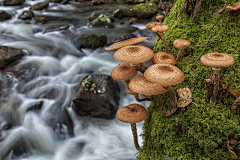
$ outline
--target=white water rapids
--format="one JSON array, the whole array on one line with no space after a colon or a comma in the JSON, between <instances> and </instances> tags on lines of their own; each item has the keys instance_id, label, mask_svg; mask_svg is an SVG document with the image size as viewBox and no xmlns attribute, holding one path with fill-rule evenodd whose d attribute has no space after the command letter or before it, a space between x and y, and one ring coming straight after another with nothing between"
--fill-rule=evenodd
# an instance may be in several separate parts
<instances>
[{"instance_id":1,"label":"white water rapids","mask_svg":"<svg viewBox=\"0 0 240 160\"><path fill-rule=\"evenodd\" d=\"M20 116L20 125L2 133L6 139L0 143L0 152L4 152L4 148L10 147L10 144L20 137L31 143L31 154L20 156L25 160L128 160L135 157L136 150L134 146L130 124L123 123L116 118L110 120L80 117L76 116L70 106L72 100L75 96L77 87L82 79L89 74L103 74L110 75L113 68L121 63L113 59L113 52L106 52L103 47L95 50L85 49L81 51L77 48L73 41L76 37L92 28L86 24L79 27L69 23L69 29L70 33L65 34L59 31L44 33L47 25L27 24L17 18L24 10L28 10L29 7L22 8L14 7L6 7L0 6L0 10L5 10L13 15L12 19L0 23L0 45L24 49L27 54L23 57L17 67L28 65L34 66L34 73L32 79L28 82L24 84L19 84L18 79L13 79L14 84L11 90L11 94L5 105L16 109ZM57 139L52 129L44 122L52 116L50 112L52 106L61 100L61 107L67 107L72 119L74 123L74 137L67 137L63 140ZM125 91L126 84L119 82L121 88L120 107L133 103L137 103L132 95L127 95ZM43 105L40 113L26 112L27 108L41 101L43 101ZM60 10L64 7L66 11L76 9L71 4L64 6L50 3L50 9L55 10ZM50 90L54 90L57 94L53 99L39 98L41 94ZM46 14L52 16L58 16L65 17L64 13L54 12L55 13L47 12L43 13L38 11L36 14ZM142 122L137 124L137 128L138 136L142 131ZM27 1L26 4L33 5L39 1ZM147 108L149 102L142 102L141 104ZM9 160L13 159L11 152L6 159ZM84 17L79 17L79 22L83 22ZM142 145L142 138L139 136L139 144ZM1 78L6 75L0 73Z\"/></svg>"}]
</instances>

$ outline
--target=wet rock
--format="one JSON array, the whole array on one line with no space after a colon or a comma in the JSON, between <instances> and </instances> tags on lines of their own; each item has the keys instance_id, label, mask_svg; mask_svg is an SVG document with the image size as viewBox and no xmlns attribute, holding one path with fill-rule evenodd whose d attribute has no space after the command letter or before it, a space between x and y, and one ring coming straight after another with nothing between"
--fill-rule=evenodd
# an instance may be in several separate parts
<instances>
[{"instance_id":1,"label":"wet rock","mask_svg":"<svg viewBox=\"0 0 240 160\"><path fill-rule=\"evenodd\" d=\"M25 55L23 53L22 50L9 47L4 46L0 46L0 69L5 67L14 61L18 60L19 59Z\"/></svg>"},{"instance_id":2,"label":"wet rock","mask_svg":"<svg viewBox=\"0 0 240 160\"><path fill-rule=\"evenodd\" d=\"M64 25L62 26L61 26L56 29L47 29L44 33L52 32L57 31L61 31L66 30L70 27L68 25Z\"/></svg>"},{"instance_id":3,"label":"wet rock","mask_svg":"<svg viewBox=\"0 0 240 160\"><path fill-rule=\"evenodd\" d=\"M115 117L117 109L118 109L119 102L119 98L120 90L117 81L113 80L111 76L105 75L90 75L88 76L87 76L81 81L79 90L76 96L73 100L73 104L72 107L76 114L80 116L84 116L96 118L112 119Z\"/></svg>"},{"instance_id":4,"label":"wet rock","mask_svg":"<svg viewBox=\"0 0 240 160\"><path fill-rule=\"evenodd\" d=\"M24 0L3 0L2 5L5 6L10 6L21 5L26 1Z\"/></svg>"},{"instance_id":5,"label":"wet rock","mask_svg":"<svg viewBox=\"0 0 240 160\"><path fill-rule=\"evenodd\" d=\"M142 4L138 4L124 8L122 12L123 14L123 16L128 17L135 17L141 19L151 18L153 16L158 12L158 6L154 3L149 2L149 3Z\"/></svg>"},{"instance_id":6,"label":"wet rock","mask_svg":"<svg viewBox=\"0 0 240 160\"><path fill-rule=\"evenodd\" d=\"M134 4L146 3L145 2L146 0L134 0Z\"/></svg>"},{"instance_id":7,"label":"wet rock","mask_svg":"<svg viewBox=\"0 0 240 160\"><path fill-rule=\"evenodd\" d=\"M36 24L45 24L46 22L46 17L42 16L34 16L33 22L31 23Z\"/></svg>"},{"instance_id":8,"label":"wet rock","mask_svg":"<svg viewBox=\"0 0 240 160\"><path fill-rule=\"evenodd\" d=\"M122 12L124 11L122 9L118 9L114 11L113 12L113 16L117 18L122 18L123 14Z\"/></svg>"},{"instance_id":9,"label":"wet rock","mask_svg":"<svg viewBox=\"0 0 240 160\"><path fill-rule=\"evenodd\" d=\"M34 17L34 13L31 11L25 11L17 18L20 19L25 20L32 19Z\"/></svg>"},{"instance_id":10,"label":"wet rock","mask_svg":"<svg viewBox=\"0 0 240 160\"><path fill-rule=\"evenodd\" d=\"M12 127L16 126L16 123L14 118L13 117L12 113L8 112L4 112L0 113L0 131L7 130L11 129Z\"/></svg>"},{"instance_id":11,"label":"wet rock","mask_svg":"<svg viewBox=\"0 0 240 160\"><path fill-rule=\"evenodd\" d=\"M11 19L12 17L12 15L4 11L0 11L0 21L4 21L8 19Z\"/></svg>"},{"instance_id":12,"label":"wet rock","mask_svg":"<svg viewBox=\"0 0 240 160\"><path fill-rule=\"evenodd\" d=\"M92 0L91 3L91 5L100 5L105 3L105 1L103 0Z\"/></svg>"},{"instance_id":13,"label":"wet rock","mask_svg":"<svg viewBox=\"0 0 240 160\"><path fill-rule=\"evenodd\" d=\"M108 16L104 14L100 14L102 15L98 15L100 16L94 20L92 24L92 27L98 27L113 28L114 27L113 23L109 16Z\"/></svg>"},{"instance_id":14,"label":"wet rock","mask_svg":"<svg viewBox=\"0 0 240 160\"><path fill-rule=\"evenodd\" d=\"M132 38L133 38L137 37L133 34L131 33L122 33L124 34L118 37L116 37L112 39L107 42L107 46L109 46L114 43L125 40Z\"/></svg>"},{"instance_id":15,"label":"wet rock","mask_svg":"<svg viewBox=\"0 0 240 160\"><path fill-rule=\"evenodd\" d=\"M45 9L49 6L49 2L42 2L44 3L40 3L36 4L29 9L31 10L41 10Z\"/></svg>"},{"instance_id":16,"label":"wet rock","mask_svg":"<svg viewBox=\"0 0 240 160\"><path fill-rule=\"evenodd\" d=\"M50 0L50 2L57 3L65 4L69 2L69 0Z\"/></svg>"},{"instance_id":17,"label":"wet rock","mask_svg":"<svg viewBox=\"0 0 240 160\"><path fill-rule=\"evenodd\" d=\"M152 29L147 28L149 29L138 30L132 33L135 35L141 36L144 37L148 37L148 40L155 40L156 36L156 34L155 33L150 30Z\"/></svg>"},{"instance_id":18,"label":"wet rock","mask_svg":"<svg viewBox=\"0 0 240 160\"><path fill-rule=\"evenodd\" d=\"M77 41L79 48L88 48L95 49L99 47L103 47L107 42L107 36L104 34L84 34L79 37Z\"/></svg>"},{"instance_id":19,"label":"wet rock","mask_svg":"<svg viewBox=\"0 0 240 160\"><path fill-rule=\"evenodd\" d=\"M39 102L34 105L29 107L26 111L27 112L31 111L35 112L39 112L41 109L43 105L43 101L41 101Z\"/></svg>"}]
</instances>

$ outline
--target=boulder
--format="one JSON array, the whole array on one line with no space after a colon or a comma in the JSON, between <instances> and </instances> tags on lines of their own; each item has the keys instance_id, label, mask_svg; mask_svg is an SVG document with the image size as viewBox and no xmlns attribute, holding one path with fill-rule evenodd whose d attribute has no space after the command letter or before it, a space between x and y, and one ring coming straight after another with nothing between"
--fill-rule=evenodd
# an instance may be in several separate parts
<instances>
[{"instance_id":1,"label":"boulder","mask_svg":"<svg viewBox=\"0 0 240 160\"><path fill-rule=\"evenodd\" d=\"M114 26L112 20L109 18L110 17L104 14L102 14L98 16L99 17L95 19L92 24L92 27L98 27L113 28Z\"/></svg>"},{"instance_id":2,"label":"boulder","mask_svg":"<svg viewBox=\"0 0 240 160\"><path fill-rule=\"evenodd\" d=\"M11 19L12 17L13 16L5 11L0 11L0 21L4 21L8 19Z\"/></svg>"},{"instance_id":3,"label":"boulder","mask_svg":"<svg viewBox=\"0 0 240 160\"><path fill-rule=\"evenodd\" d=\"M4 5L2 6L10 6L21 5L26 1L24 0L3 0L2 4Z\"/></svg>"},{"instance_id":4,"label":"boulder","mask_svg":"<svg viewBox=\"0 0 240 160\"><path fill-rule=\"evenodd\" d=\"M91 5L100 5L105 3L105 1L103 0L92 0L91 3Z\"/></svg>"},{"instance_id":5,"label":"boulder","mask_svg":"<svg viewBox=\"0 0 240 160\"><path fill-rule=\"evenodd\" d=\"M113 44L114 43L118 42L132 38L133 38L137 37L133 34L131 33L123 33L121 36L117 37L115 37L107 42L107 46L109 46Z\"/></svg>"},{"instance_id":6,"label":"boulder","mask_svg":"<svg viewBox=\"0 0 240 160\"><path fill-rule=\"evenodd\" d=\"M34 13L31 11L25 11L17 18L20 19L25 20L32 19L34 17Z\"/></svg>"},{"instance_id":7,"label":"boulder","mask_svg":"<svg viewBox=\"0 0 240 160\"><path fill-rule=\"evenodd\" d=\"M15 126L16 125L15 118L14 120L13 116L11 112L3 112L1 113L0 114L0 131L7 130L8 130Z\"/></svg>"},{"instance_id":8,"label":"boulder","mask_svg":"<svg viewBox=\"0 0 240 160\"><path fill-rule=\"evenodd\" d=\"M0 46L0 68L3 68L10 64L10 63L19 59L25 55L23 53L22 50L9 47L4 46Z\"/></svg>"},{"instance_id":9,"label":"boulder","mask_svg":"<svg viewBox=\"0 0 240 160\"><path fill-rule=\"evenodd\" d=\"M49 2L42 2L44 3L40 3L33 5L35 6L30 7L30 10L40 10L45 9L49 6Z\"/></svg>"},{"instance_id":10,"label":"boulder","mask_svg":"<svg viewBox=\"0 0 240 160\"><path fill-rule=\"evenodd\" d=\"M117 82L111 78L112 77L107 75L103 75L99 74L101 75L89 75L84 78L80 83L80 87L76 96L73 100L73 104L72 107L74 111L75 111L77 115L82 116L97 118L112 119L115 117L117 109L118 110L120 89Z\"/></svg>"},{"instance_id":11,"label":"boulder","mask_svg":"<svg viewBox=\"0 0 240 160\"><path fill-rule=\"evenodd\" d=\"M88 48L95 49L99 47L103 47L107 42L107 36L104 34L84 34L79 37L77 41L79 49L80 48Z\"/></svg>"}]
</instances>

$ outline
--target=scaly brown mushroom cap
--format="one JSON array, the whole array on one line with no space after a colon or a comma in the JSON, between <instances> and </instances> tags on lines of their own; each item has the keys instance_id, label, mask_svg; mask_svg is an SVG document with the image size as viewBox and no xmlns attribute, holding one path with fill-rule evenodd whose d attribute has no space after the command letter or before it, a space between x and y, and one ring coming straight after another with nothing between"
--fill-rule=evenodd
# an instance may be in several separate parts
<instances>
[{"instance_id":1,"label":"scaly brown mushroom cap","mask_svg":"<svg viewBox=\"0 0 240 160\"><path fill-rule=\"evenodd\" d=\"M137 93L132 91L129 87L129 84L126 88L126 92L129 94L134 95L139 94Z\"/></svg>"},{"instance_id":2,"label":"scaly brown mushroom cap","mask_svg":"<svg viewBox=\"0 0 240 160\"><path fill-rule=\"evenodd\" d=\"M140 37L136 38L133 38L118 42L115 43L105 48L105 50L109 51L111 50L115 50L120 48L123 47L130 45L134 45L139 43L147 39L149 37Z\"/></svg>"},{"instance_id":3,"label":"scaly brown mushroom cap","mask_svg":"<svg viewBox=\"0 0 240 160\"><path fill-rule=\"evenodd\" d=\"M165 52L160 52L162 51L155 53L152 59L152 63L155 64L161 63L162 64L169 64L173 65L177 64L177 62L175 58L172 54L169 54Z\"/></svg>"},{"instance_id":4,"label":"scaly brown mushroom cap","mask_svg":"<svg viewBox=\"0 0 240 160\"><path fill-rule=\"evenodd\" d=\"M177 48L183 48L185 46L190 46L191 44L188 40L182 39L177 39L173 42L173 46Z\"/></svg>"},{"instance_id":5,"label":"scaly brown mushroom cap","mask_svg":"<svg viewBox=\"0 0 240 160\"><path fill-rule=\"evenodd\" d=\"M161 25L157 25L151 28L153 29L150 29L154 32L164 32L168 30L169 28L169 26L168 25L160 24Z\"/></svg>"},{"instance_id":6,"label":"scaly brown mushroom cap","mask_svg":"<svg viewBox=\"0 0 240 160\"><path fill-rule=\"evenodd\" d=\"M207 66L220 67L225 67L230 66L234 64L234 58L230 55L225 53L211 52L212 53L208 53L202 56L200 59L203 64Z\"/></svg>"},{"instance_id":7,"label":"scaly brown mushroom cap","mask_svg":"<svg viewBox=\"0 0 240 160\"><path fill-rule=\"evenodd\" d=\"M141 105L137 104L130 104L130 105L123 107L119 108L116 114L117 118L121 121L127 123L135 123L143 121L147 116L147 112L145 108Z\"/></svg>"},{"instance_id":8,"label":"scaly brown mushroom cap","mask_svg":"<svg viewBox=\"0 0 240 160\"><path fill-rule=\"evenodd\" d=\"M157 83L163 86L166 86L175 85L182 82L184 79L185 78L183 73L178 67L168 64L153 64L145 71L144 76L146 79L154 83Z\"/></svg>"},{"instance_id":9,"label":"scaly brown mushroom cap","mask_svg":"<svg viewBox=\"0 0 240 160\"><path fill-rule=\"evenodd\" d=\"M225 7L229 10L228 11L236 10L240 9L240 1L238 2L236 2L233 6L229 6Z\"/></svg>"},{"instance_id":10,"label":"scaly brown mushroom cap","mask_svg":"<svg viewBox=\"0 0 240 160\"><path fill-rule=\"evenodd\" d=\"M115 52L113 56L114 58L115 59L121 62L126 63L137 64L146 62L151 59L154 55L154 52L149 48L144 46L136 45L129 45L131 46L126 46L119 49Z\"/></svg>"},{"instance_id":11,"label":"scaly brown mushroom cap","mask_svg":"<svg viewBox=\"0 0 240 160\"><path fill-rule=\"evenodd\" d=\"M135 76L136 76L137 72L136 68L132 66L131 66L128 64L124 64L120 65L114 68L111 73L111 77L115 80L120 80L118 81L130 79L131 78Z\"/></svg>"},{"instance_id":12,"label":"scaly brown mushroom cap","mask_svg":"<svg viewBox=\"0 0 240 160\"><path fill-rule=\"evenodd\" d=\"M157 25L162 24L158 22L150 22L146 24L146 28L151 28Z\"/></svg>"},{"instance_id":13,"label":"scaly brown mushroom cap","mask_svg":"<svg viewBox=\"0 0 240 160\"><path fill-rule=\"evenodd\" d=\"M150 95L156 95L161 94L166 92L166 90L159 84L148 81L144 76L138 76L134 78L130 81L130 82L128 86L129 86L129 87L132 91L140 94L152 96Z\"/></svg>"},{"instance_id":14,"label":"scaly brown mushroom cap","mask_svg":"<svg viewBox=\"0 0 240 160\"><path fill-rule=\"evenodd\" d=\"M156 18L157 20L161 21L162 17L163 18L165 17L162 15L157 15Z\"/></svg>"}]
</instances>

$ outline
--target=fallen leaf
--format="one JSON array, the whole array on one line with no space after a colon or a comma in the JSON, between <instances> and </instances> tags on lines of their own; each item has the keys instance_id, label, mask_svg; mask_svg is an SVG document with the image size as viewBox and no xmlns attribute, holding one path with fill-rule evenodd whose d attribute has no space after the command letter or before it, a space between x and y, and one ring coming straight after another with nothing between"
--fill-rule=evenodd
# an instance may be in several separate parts
<instances>
[{"instance_id":1,"label":"fallen leaf","mask_svg":"<svg viewBox=\"0 0 240 160\"><path fill-rule=\"evenodd\" d=\"M179 97L179 100L177 102L177 106L180 107L185 107L191 103L192 101L192 94L190 89L185 87L186 88L183 88L177 89L177 93Z\"/></svg>"},{"instance_id":2,"label":"fallen leaf","mask_svg":"<svg viewBox=\"0 0 240 160\"><path fill-rule=\"evenodd\" d=\"M230 154L232 158L236 159L237 158L236 154L231 150L233 149L229 144L229 140L227 143L227 147Z\"/></svg>"},{"instance_id":3,"label":"fallen leaf","mask_svg":"<svg viewBox=\"0 0 240 160\"><path fill-rule=\"evenodd\" d=\"M240 97L238 97L233 103L231 109L233 110L237 108L240 103Z\"/></svg>"},{"instance_id":4,"label":"fallen leaf","mask_svg":"<svg viewBox=\"0 0 240 160\"><path fill-rule=\"evenodd\" d=\"M240 90L236 91L233 91L233 89L229 89L229 92L236 97L239 97L240 95Z\"/></svg>"},{"instance_id":5,"label":"fallen leaf","mask_svg":"<svg viewBox=\"0 0 240 160\"><path fill-rule=\"evenodd\" d=\"M176 112L178 108L177 107L171 108L171 107L165 112L167 113L162 114L161 117L166 117L171 115Z\"/></svg>"}]
</instances>

